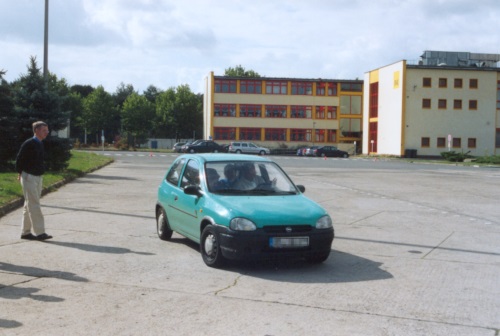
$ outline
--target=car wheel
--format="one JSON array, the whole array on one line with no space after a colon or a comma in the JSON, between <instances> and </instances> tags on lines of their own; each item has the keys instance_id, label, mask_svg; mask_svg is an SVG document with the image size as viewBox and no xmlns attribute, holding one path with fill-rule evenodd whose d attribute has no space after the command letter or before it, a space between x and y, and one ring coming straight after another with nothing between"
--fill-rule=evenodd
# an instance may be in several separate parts
<instances>
[{"instance_id":1,"label":"car wheel","mask_svg":"<svg viewBox=\"0 0 500 336\"><path fill-rule=\"evenodd\" d=\"M219 152L216 148L214 151L214 153L218 153Z\"/></svg>"},{"instance_id":2,"label":"car wheel","mask_svg":"<svg viewBox=\"0 0 500 336\"><path fill-rule=\"evenodd\" d=\"M236 154L241 154L242 153L241 150L237 149L239 150L236 150Z\"/></svg>"},{"instance_id":3,"label":"car wheel","mask_svg":"<svg viewBox=\"0 0 500 336\"><path fill-rule=\"evenodd\" d=\"M259 153L259 155L264 156L265 155L265 151L261 150Z\"/></svg>"},{"instance_id":4,"label":"car wheel","mask_svg":"<svg viewBox=\"0 0 500 336\"><path fill-rule=\"evenodd\" d=\"M219 239L214 227L211 225L207 225L204 229L201 236L200 243L200 251L202 255L203 260L207 266L212 267L218 267L222 266L224 262L224 258L220 248Z\"/></svg>"},{"instance_id":5,"label":"car wheel","mask_svg":"<svg viewBox=\"0 0 500 336\"><path fill-rule=\"evenodd\" d=\"M195 153L195 150L194 149L190 149L189 152L191 153Z\"/></svg>"},{"instance_id":6,"label":"car wheel","mask_svg":"<svg viewBox=\"0 0 500 336\"><path fill-rule=\"evenodd\" d=\"M157 231L158 237L162 240L170 240L172 236L173 232L170 227L168 221L166 214L164 210L165 209L159 209L157 212L156 216L157 224Z\"/></svg>"},{"instance_id":7,"label":"car wheel","mask_svg":"<svg viewBox=\"0 0 500 336\"><path fill-rule=\"evenodd\" d=\"M348 158L349 156L346 152L344 155L343 153L343 158Z\"/></svg>"},{"instance_id":8,"label":"car wheel","mask_svg":"<svg viewBox=\"0 0 500 336\"><path fill-rule=\"evenodd\" d=\"M330 252L326 252L328 253L320 253L316 254L306 257L306 260L310 263L315 263L313 264L320 263L321 263L327 260L329 256Z\"/></svg>"},{"instance_id":9,"label":"car wheel","mask_svg":"<svg viewBox=\"0 0 500 336\"><path fill-rule=\"evenodd\" d=\"M321 157L325 157L327 155L325 153L321 153Z\"/></svg>"}]
</instances>

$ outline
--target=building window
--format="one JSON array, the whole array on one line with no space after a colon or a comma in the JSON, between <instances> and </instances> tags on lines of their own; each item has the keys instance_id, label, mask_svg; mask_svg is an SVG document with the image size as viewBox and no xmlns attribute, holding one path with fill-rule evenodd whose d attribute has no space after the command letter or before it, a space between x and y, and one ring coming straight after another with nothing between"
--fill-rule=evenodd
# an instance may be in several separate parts
<instances>
[{"instance_id":1,"label":"building window","mask_svg":"<svg viewBox=\"0 0 500 336\"><path fill-rule=\"evenodd\" d=\"M375 83L370 84L369 101L369 116L370 118L374 118L378 117L378 97L379 97L378 93L379 83L377 82Z\"/></svg>"},{"instance_id":2,"label":"building window","mask_svg":"<svg viewBox=\"0 0 500 336\"><path fill-rule=\"evenodd\" d=\"M477 100L469 100L469 110L477 110Z\"/></svg>"},{"instance_id":3,"label":"building window","mask_svg":"<svg viewBox=\"0 0 500 336\"><path fill-rule=\"evenodd\" d=\"M325 96L326 88L326 83L321 82L317 82L319 83L316 83L316 95L319 96Z\"/></svg>"},{"instance_id":4,"label":"building window","mask_svg":"<svg viewBox=\"0 0 500 336\"><path fill-rule=\"evenodd\" d=\"M421 140L421 147L430 147L430 138L428 137L422 137Z\"/></svg>"},{"instance_id":5,"label":"building window","mask_svg":"<svg viewBox=\"0 0 500 336\"><path fill-rule=\"evenodd\" d=\"M341 83L341 91L361 92L362 92L362 84L356 83Z\"/></svg>"},{"instance_id":6,"label":"building window","mask_svg":"<svg viewBox=\"0 0 500 336\"><path fill-rule=\"evenodd\" d=\"M215 92L218 93L236 93L236 80L216 79L215 82Z\"/></svg>"},{"instance_id":7,"label":"building window","mask_svg":"<svg viewBox=\"0 0 500 336\"><path fill-rule=\"evenodd\" d=\"M454 101L453 108L459 110L463 109L462 108L462 100L458 99L455 99Z\"/></svg>"},{"instance_id":8,"label":"building window","mask_svg":"<svg viewBox=\"0 0 500 336\"><path fill-rule=\"evenodd\" d=\"M500 128L497 128L496 131L496 137L495 146L496 148L500 148Z\"/></svg>"},{"instance_id":9,"label":"building window","mask_svg":"<svg viewBox=\"0 0 500 336\"><path fill-rule=\"evenodd\" d=\"M297 106L293 105L292 107L291 105L291 118L309 118L310 120L312 113L312 107L310 106Z\"/></svg>"},{"instance_id":10,"label":"building window","mask_svg":"<svg viewBox=\"0 0 500 336\"><path fill-rule=\"evenodd\" d=\"M423 80L423 84L422 82L423 87L429 88L432 87L432 81L430 77L424 77Z\"/></svg>"},{"instance_id":11,"label":"building window","mask_svg":"<svg viewBox=\"0 0 500 336\"><path fill-rule=\"evenodd\" d=\"M262 92L262 81L250 80L240 80L240 93L257 94L261 94Z\"/></svg>"},{"instance_id":12,"label":"building window","mask_svg":"<svg viewBox=\"0 0 500 336\"><path fill-rule=\"evenodd\" d=\"M446 139L443 137L438 137L437 140L437 146L438 148L442 148L446 147Z\"/></svg>"},{"instance_id":13,"label":"building window","mask_svg":"<svg viewBox=\"0 0 500 336\"><path fill-rule=\"evenodd\" d=\"M447 88L447 78L439 78L439 88Z\"/></svg>"},{"instance_id":14,"label":"building window","mask_svg":"<svg viewBox=\"0 0 500 336\"><path fill-rule=\"evenodd\" d=\"M438 108L441 109L446 109L447 107L447 100L445 99L439 99L438 102Z\"/></svg>"},{"instance_id":15,"label":"building window","mask_svg":"<svg viewBox=\"0 0 500 336\"><path fill-rule=\"evenodd\" d=\"M327 130L327 141L330 142L336 143L337 141L337 130Z\"/></svg>"},{"instance_id":16,"label":"building window","mask_svg":"<svg viewBox=\"0 0 500 336\"><path fill-rule=\"evenodd\" d=\"M468 148L476 148L476 138L468 138Z\"/></svg>"},{"instance_id":17,"label":"building window","mask_svg":"<svg viewBox=\"0 0 500 336\"><path fill-rule=\"evenodd\" d=\"M234 104L214 104L214 116L217 117L235 117L236 115L236 105Z\"/></svg>"},{"instance_id":18,"label":"building window","mask_svg":"<svg viewBox=\"0 0 500 336\"><path fill-rule=\"evenodd\" d=\"M337 113L338 107L336 106L328 106L327 111L327 119L337 119Z\"/></svg>"},{"instance_id":19,"label":"building window","mask_svg":"<svg viewBox=\"0 0 500 336\"><path fill-rule=\"evenodd\" d=\"M320 143L324 143L325 139L325 130L321 129L315 129L314 131L313 138L313 142Z\"/></svg>"},{"instance_id":20,"label":"building window","mask_svg":"<svg viewBox=\"0 0 500 336\"><path fill-rule=\"evenodd\" d=\"M247 117L260 118L261 116L262 107L261 105L243 104L241 105L240 106L240 117Z\"/></svg>"},{"instance_id":21,"label":"building window","mask_svg":"<svg viewBox=\"0 0 500 336\"><path fill-rule=\"evenodd\" d=\"M259 128L240 128L239 139L242 140L255 140L260 141L261 139L261 129Z\"/></svg>"},{"instance_id":22,"label":"building window","mask_svg":"<svg viewBox=\"0 0 500 336\"><path fill-rule=\"evenodd\" d=\"M452 141L452 147L455 148L461 148L461 138L453 138Z\"/></svg>"},{"instance_id":23,"label":"building window","mask_svg":"<svg viewBox=\"0 0 500 336\"><path fill-rule=\"evenodd\" d=\"M266 94L277 94L286 95L287 93L287 82L285 81L267 81L266 84Z\"/></svg>"},{"instance_id":24,"label":"building window","mask_svg":"<svg viewBox=\"0 0 500 336\"><path fill-rule=\"evenodd\" d=\"M286 118L287 116L286 106L284 105L266 105L265 107L266 117L273 118Z\"/></svg>"},{"instance_id":25,"label":"building window","mask_svg":"<svg viewBox=\"0 0 500 336\"><path fill-rule=\"evenodd\" d=\"M425 98L422 101L422 108L426 109L430 109L431 107L431 99Z\"/></svg>"},{"instance_id":26,"label":"building window","mask_svg":"<svg viewBox=\"0 0 500 336\"><path fill-rule=\"evenodd\" d=\"M316 106L315 111L315 119L325 119L325 107L323 106Z\"/></svg>"},{"instance_id":27,"label":"building window","mask_svg":"<svg viewBox=\"0 0 500 336\"><path fill-rule=\"evenodd\" d=\"M312 83L310 82L292 82L291 85L291 94L294 95L312 95Z\"/></svg>"},{"instance_id":28,"label":"building window","mask_svg":"<svg viewBox=\"0 0 500 336\"><path fill-rule=\"evenodd\" d=\"M236 132L235 133L235 128L231 127L214 127L214 139L217 140L235 140L235 136Z\"/></svg>"},{"instance_id":29,"label":"building window","mask_svg":"<svg viewBox=\"0 0 500 336\"><path fill-rule=\"evenodd\" d=\"M500 109L500 81L498 81L497 84L497 99L496 108L499 109Z\"/></svg>"},{"instance_id":30,"label":"building window","mask_svg":"<svg viewBox=\"0 0 500 336\"><path fill-rule=\"evenodd\" d=\"M309 129L292 129L290 130L291 134L291 141L310 141L311 139L311 130Z\"/></svg>"},{"instance_id":31,"label":"building window","mask_svg":"<svg viewBox=\"0 0 500 336\"><path fill-rule=\"evenodd\" d=\"M361 137L361 119L341 118L340 121L339 126L341 134L339 134L343 137L350 137L357 138Z\"/></svg>"},{"instance_id":32,"label":"building window","mask_svg":"<svg viewBox=\"0 0 500 336\"><path fill-rule=\"evenodd\" d=\"M359 96L340 96L341 115L360 115L361 113L361 97Z\"/></svg>"},{"instance_id":33,"label":"building window","mask_svg":"<svg viewBox=\"0 0 500 336\"><path fill-rule=\"evenodd\" d=\"M337 83L328 83L328 96L337 96L338 94L338 87Z\"/></svg>"},{"instance_id":34,"label":"building window","mask_svg":"<svg viewBox=\"0 0 500 336\"><path fill-rule=\"evenodd\" d=\"M461 78L455 78L454 81L454 88L462 88L463 86L463 79Z\"/></svg>"},{"instance_id":35,"label":"building window","mask_svg":"<svg viewBox=\"0 0 500 336\"><path fill-rule=\"evenodd\" d=\"M478 87L478 80L476 79L469 79L469 88L472 89L477 89Z\"/></svg>"},{"instance_id":36,"label":"building window","mask_svg":"<svg viewBox=\"0 0 500 336\"><path fill-rule=\"evenodd\" d=\"M266 128L265 131L265 140L270 141L286 141L286 129L276 128Z\"/></svg>"}]
</instances>

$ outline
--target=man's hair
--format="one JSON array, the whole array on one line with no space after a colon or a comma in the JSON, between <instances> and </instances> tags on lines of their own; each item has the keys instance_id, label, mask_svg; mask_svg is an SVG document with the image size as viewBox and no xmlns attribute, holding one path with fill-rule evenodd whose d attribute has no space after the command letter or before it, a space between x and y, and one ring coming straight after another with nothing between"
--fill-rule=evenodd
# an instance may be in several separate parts
<instances>
[{"instance_id":1,"label":"man's hair","mask_svg":"<svg viewBox=\"0 0 500 336\"><path fill-rule=\"evenodd\" d=\"M37 121L32 124L33 131L35 134L35 131L41 127L48 127L48 126L45 122L41 121Z\"/></svg>"}]
</instances>

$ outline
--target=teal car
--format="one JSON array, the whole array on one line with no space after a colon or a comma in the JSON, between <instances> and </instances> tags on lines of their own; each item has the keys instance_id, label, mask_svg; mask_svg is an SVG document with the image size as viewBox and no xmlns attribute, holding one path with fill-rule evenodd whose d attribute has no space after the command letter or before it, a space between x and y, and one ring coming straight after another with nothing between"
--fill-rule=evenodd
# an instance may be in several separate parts
<instances>
[{"instance_id":1,"label":"teal car","mask_svg":"<svg viewBox=\"0 0 500 336\"><path fill-rule=\"evenodd\" d=\"M185 154L176 159L166 173L158 189L156 212L157 234L161 240L170 240L174 231L201 245L200 250L204 263L212 267L221 267L226 260L249 260L263 258L299 257L315 263L324 262L329 256L334 235L334 230L331 217L321 206L303 195L305 188L300 185L295 185L279 165L267 158L256 156L243 156L236 154Z\"/></svg>"}]
</instances>

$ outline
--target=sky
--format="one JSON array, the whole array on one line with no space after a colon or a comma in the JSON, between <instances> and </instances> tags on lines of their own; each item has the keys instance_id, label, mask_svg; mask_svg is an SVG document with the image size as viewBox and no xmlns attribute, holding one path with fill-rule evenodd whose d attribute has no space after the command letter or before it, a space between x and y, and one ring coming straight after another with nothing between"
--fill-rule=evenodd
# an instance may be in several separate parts
<instances>
[{"instance_id":1,"label":"sky","mask_svg":"<svg viewBox=\"0 0 500 336\"><path fill-rule=\"evenodd\" d=\"M162 90L187 84L194 93L204 93L204 80L212 70L215 75L224 75L225 69L240 65L265 77L343 79L362 79L366 72L403 60L416 63L425 50L453 51L500 54L500 0L187 0L49 0L49 29L48 70L72 85L102 86L111 94L122 84L130 84L141 94L150 84ZM39 67L43 68L44 22L45 0L0 0L0 70L8 71L3 79L11 82L26 74L31 56L35 56Z\"/></svg>"}]
</instances>

